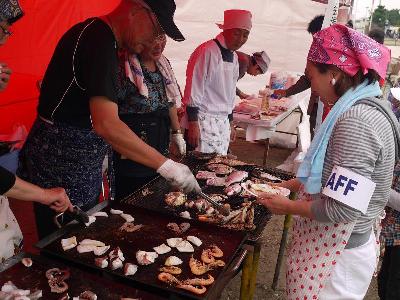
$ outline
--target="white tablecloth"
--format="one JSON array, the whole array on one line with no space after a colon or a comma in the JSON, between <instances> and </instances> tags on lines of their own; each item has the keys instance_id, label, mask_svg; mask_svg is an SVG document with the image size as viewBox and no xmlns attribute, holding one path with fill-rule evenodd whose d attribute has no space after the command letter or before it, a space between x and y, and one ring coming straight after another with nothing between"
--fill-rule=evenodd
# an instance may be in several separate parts
<instances>
[{"instance_id":1,"label":"white tablecloth","mask_svg":"<svg viewBox=\"0 0 400 300\"><path fill-rule=\"evenodd\" d=\"M280 100L274 104L274 100L269 101L271 106L278 104L279 105L288 107L286 111L269 120L260 120L252 119L250 114L237 113L235 111L233 115L234 122L236 125L246 130L246 141L253 141L270 138L275 133L277 125L283 120L291 114L294 110L300 106L307 109L309 99L311 93L310 89L286 99L284 103Z\"/></svg>"}]
</instances>

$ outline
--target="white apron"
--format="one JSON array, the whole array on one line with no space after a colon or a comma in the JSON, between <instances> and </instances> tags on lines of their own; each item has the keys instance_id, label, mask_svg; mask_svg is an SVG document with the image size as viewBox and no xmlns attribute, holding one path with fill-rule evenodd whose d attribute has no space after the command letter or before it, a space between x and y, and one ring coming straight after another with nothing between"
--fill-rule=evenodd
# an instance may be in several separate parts
<instances>
[{"instance_id":1,"label":"white apron","mask_svg":"<svg viewBox=\"0 0 400 300\"><path fill-rule=\"evenodd\" d=\"M21 248L23 238L22 233L19 226L17 221L9 206L8 198L0 195L0 263L18 253Z\"/></svg>"},{"instance_id":2,"label":"white apron","mask_svg":"<svg viewBox=\"0 0 400 300\"><path fill-rule=\"evenodd\" d=\"M355 222L349 223L322 223L306 218L295 216L294 221L291 247L288 252L287 259L286 290L288 300L294 300L299 299L303 300L312 299L319 299L319 293L324 287L326 280L330 276L339 256L341 255L354 228ZM311 201L311 195L305 192L302 184L299 191L298 200L302 200Z\"/></svg>"},{"instance_id":3,"label":"white apron","mask_svg":"<svg viewBox=\"0 0 400 300\"><path fill-rule=\"evenodd\" d=\"M198 118L200 133L200 138L199 145L195 150L206 153L212 153L214 152L222 155L226 155L229 147L231 130L228 115L224 114L217 115L213 115L198 111ZM224 81L224 87L229 90L236 91L236 84L237 80L232 80L234 77L234 64L231 62L223 61L223 75L227 77ZM232 110L234 105L232 102Z\"/></svg>"},{"instance_id":4,"label":"white apron","mask_svg":"<svg viewBox=\"0 0 400 300\"><path fill-rule=\"evenodd\" d=\"M198 112L198 119L200 134L200 138L199 145L195 150L205 153L217 153L222 155L226 155L229 147L231 130L230 127L230 123L227 116L213 116Z\"/></svg>"}]
</instances>

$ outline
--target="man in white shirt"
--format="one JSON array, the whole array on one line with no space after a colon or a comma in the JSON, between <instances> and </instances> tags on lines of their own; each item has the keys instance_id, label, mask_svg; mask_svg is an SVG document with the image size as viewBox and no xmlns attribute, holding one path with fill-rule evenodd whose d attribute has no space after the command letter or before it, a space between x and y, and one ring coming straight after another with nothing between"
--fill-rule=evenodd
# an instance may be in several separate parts
<instances>
[{"instance_id":1,"label":"man in white shirt","mask_svg":"<svg viewBox=\"0 0 400 300\"><path fill-rule=\"evenodd\" d=\"M207 41L196 48L189 60L186 73L187 78L183 102L186 106L187 128L188 143L198 151L206 153L214 152L225 155L228 150L231 132L230 124L236 91L236 85L239 75L239 65L236 51L247 41L251 28L251 12L244 10L226 10L224 14L224 24L217 24L223 31L215 39Z\"/></svg>"}]
</instances>

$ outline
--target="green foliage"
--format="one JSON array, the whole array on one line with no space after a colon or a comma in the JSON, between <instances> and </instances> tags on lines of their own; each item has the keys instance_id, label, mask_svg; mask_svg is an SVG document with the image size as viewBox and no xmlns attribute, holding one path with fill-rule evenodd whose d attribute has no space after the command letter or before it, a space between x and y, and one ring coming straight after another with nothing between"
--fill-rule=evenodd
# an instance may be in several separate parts
<instances>
[{"instance_id":1,"label":"green foliage","mask_svg":"<svg viewBox=\"0 0 400 300\"><path fill-rule=\"evenodd\" d=\"M394 26L400 26L400 10L398 9L387 10L384 6L380 5L374 10L372 17L372 23L376 26L381 27L382 29L386 26L385 25L386 20L388 20L389 25Z\"/></svg>"},{"instance_id":2,"label":"green foliage","mask_svg":"<svg viewBox=\"0 0 400 300\"><path fill-rule=\"evenodd\" d=\"M389 11L387 17L388 15L389 24L393 26L400 26L400 9L393 9Z\"/></svg>"}]
</instances>

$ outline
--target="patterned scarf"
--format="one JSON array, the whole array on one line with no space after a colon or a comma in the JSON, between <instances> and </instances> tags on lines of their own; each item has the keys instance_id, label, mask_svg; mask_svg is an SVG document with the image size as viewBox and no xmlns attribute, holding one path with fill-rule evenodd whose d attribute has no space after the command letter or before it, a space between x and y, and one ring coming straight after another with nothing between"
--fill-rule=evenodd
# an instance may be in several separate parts
<instances>
[{"instance_id":1,"label":"patterned scarf","mask_svg":"<svg viewBox=\"0 0 400 300\"><path fill-rule=\"evenodd\" d=\"M365 35L343 25L335 24L316 33L313 37L313 42L310 48L307 59L313 62L335 65L343 71L353 77L361 68L363 74L367 74L369 69L374 70L378 73L381 78L385 78L387 67L390 60L390 49L378 43Z\"/></svg>"},{"instance_id":2,"label":"patterned scarf","mask_svg":"<svg viewBox=\"0 0 400 300\"><path fill-rule=\"evenodd\" d=\"M19 4L18 0L0 0L0 21L8 21L13 19L15 20L21 17L22 17L23 13L21 6Z\"/></svg>"}]
</instances>

